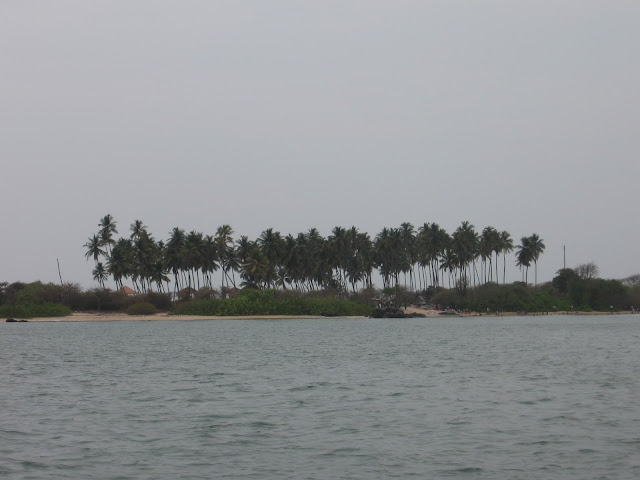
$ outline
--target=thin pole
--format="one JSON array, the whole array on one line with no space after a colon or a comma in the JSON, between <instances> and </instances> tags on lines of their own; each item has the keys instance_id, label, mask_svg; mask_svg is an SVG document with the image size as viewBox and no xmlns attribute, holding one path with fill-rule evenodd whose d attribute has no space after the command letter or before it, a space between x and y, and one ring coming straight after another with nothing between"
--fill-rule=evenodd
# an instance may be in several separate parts
<instances>
[{"instance_id":1,"label":"thin pole","mask_svg":"<svg viewBox=\"0 0 640 480\"><path fill-rule=\"evenodd\" d=\"M55 259L57 260L58 271L61 284L61 300L63 303L64 299L64 287L61 274L59 258Z\"/></svg>"},{"instance_id":2,"label":"thin pole","mask_svg":"<svg viewBox=\"0 0 640 480\"><path fill-rule=\"evenodd\" d=\"M60 266L59 260L57 257L56 261L57 260L58 271L61 284L61 286L63 286L63 282L62 280Z\"/></svg>"},{"instance_id":3,"label":"thin pole","mask_svg":"<svg viewBox=\"0 0 640 480\"><path fill-rule=\"evenodd\" d=\"M566 271L566 247L567 246L563 245L563 267Z\"/></svg>"}]
</instances>

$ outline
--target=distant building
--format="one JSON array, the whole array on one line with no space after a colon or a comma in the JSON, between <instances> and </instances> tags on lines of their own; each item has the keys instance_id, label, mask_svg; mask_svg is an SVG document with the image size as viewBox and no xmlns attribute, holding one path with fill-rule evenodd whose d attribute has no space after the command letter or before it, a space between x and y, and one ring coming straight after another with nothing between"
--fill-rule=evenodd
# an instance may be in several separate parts
<instances>
[{"instance_id":1,"label":"distant building","mask_svg":"<svg viewBox=\"0 0 640 480\"><path fill-rule=\"evenodd\" d=\"M118 292L123 293L126 295L136 295L139 293L127 286L123 286L122 288L118 289Z\"/></svg>"}]
</instances>

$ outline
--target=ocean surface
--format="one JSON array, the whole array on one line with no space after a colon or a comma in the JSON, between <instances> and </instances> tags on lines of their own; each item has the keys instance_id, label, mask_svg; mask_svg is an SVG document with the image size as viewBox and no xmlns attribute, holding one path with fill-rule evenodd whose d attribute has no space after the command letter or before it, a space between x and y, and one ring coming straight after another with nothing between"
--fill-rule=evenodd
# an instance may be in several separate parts
<instances>
[{"instance_id":1,"label":"ocean surface","mask_svg":"<svg viewBox=\"0 0 640 480\"><path fill-rule=\"evenodd\" d=\"M0 324L0 478L7 479L252 479L367 479L392 478L539 479L640 479L640 315L572 316L397 319L222 320L206 321L46 323Z\"/></svg>"}]
</instances>

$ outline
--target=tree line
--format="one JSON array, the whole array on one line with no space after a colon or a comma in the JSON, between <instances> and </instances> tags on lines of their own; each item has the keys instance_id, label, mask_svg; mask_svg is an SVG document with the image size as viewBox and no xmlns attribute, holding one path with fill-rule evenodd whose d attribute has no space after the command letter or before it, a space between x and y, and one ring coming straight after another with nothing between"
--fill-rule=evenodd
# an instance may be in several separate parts
<instances>
[{"instance_id":1,"label":"tree line","mask_svg":"<svg viewBox=\"0 0 640 480\"><path fill-rule=\"evenodd\" d=\"M520 244L515 245L509 233L489 226L480 231L465 220L451 235L435 223L425 223L417 229L410 223L403 223L397 228L383 228L374 238L356 228L335 227L326 239L314 228L296 235L284 235L272 228L265 229L258 238L251 240L246 236L235 237L235 231L228 224L218 227L214 236L173 227L167 240L156 240L141 220L134 220L127 235L116 239L117 223L109 213L100 219L98 231L84 244L86 258L94 260L93 278L104 288L107 280L111 277L119 290L129 280L137 291L143 292L171 290L171 282L175 292L187 289L191 291L204 287L213 288L215 275L219 278L221 287L243 287L309 291L331 288L355 291L360 288L373 287L373 271L379 271L384 288L402 285L412 290L425 290L430 287L456 288L464 292L469 287L506 281L507 254L515 250L516 264L521 269L523 282L528 282L529 267L535 267L546 246L536 233L521 238Z\"/></svg>"}]
</instances>

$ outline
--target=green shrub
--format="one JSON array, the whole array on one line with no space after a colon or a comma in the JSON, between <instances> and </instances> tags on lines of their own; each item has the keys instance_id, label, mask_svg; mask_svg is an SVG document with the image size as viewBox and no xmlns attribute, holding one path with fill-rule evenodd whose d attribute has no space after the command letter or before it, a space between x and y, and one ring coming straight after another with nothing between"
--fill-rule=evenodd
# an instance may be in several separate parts
<instances>
[{"instance_id":1,"label":"green shrub","mask_svg":"<svg viewBox=\"0 0 640 480\"><path fill-rule=\"evenodd\" d=\"M151 315L157 313L157 309L152 303L148 302L141 302L133 304L126 309L126 313L129 315Z\"/></svg>"},{"instance_id":2,"label":"green shrub","mask_svg":"<svg viewBox=\"0 0 640 480\"><path fill-rule=\"evenodd\" d=\"M336 298L314 296L310 298L297 294L278 292L271 290L265 290L245 289L234 297L223 299L195 300L179 304L176 309L176 313L183 315L221 316L279 315L345 316L366 316L371 312L372 307L355 301Z\"/></svg>"},{"instance_id":3,"label":"green shrub","mask_svg":"<svg viewBox=\"0 0 640 480\"><path fill-rule=\"evenodd\" d=\"M56 317L67 316L71 314L71 309L64 305L52 303L43 303L39 304L27 303L28 304L8 305L4 305L0 306L0 317L5 318L24 318L47 317Z\"/></svg>"}]
</instances>

